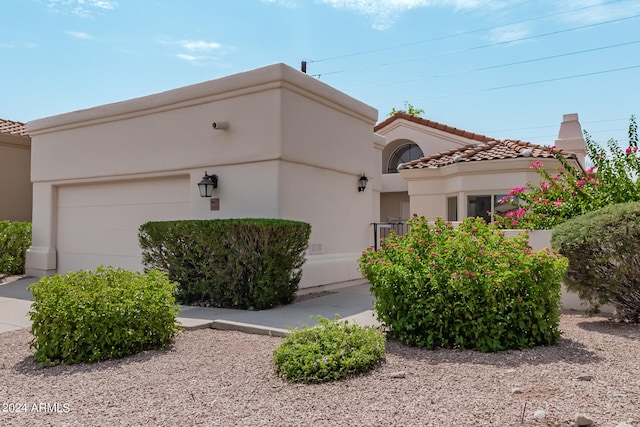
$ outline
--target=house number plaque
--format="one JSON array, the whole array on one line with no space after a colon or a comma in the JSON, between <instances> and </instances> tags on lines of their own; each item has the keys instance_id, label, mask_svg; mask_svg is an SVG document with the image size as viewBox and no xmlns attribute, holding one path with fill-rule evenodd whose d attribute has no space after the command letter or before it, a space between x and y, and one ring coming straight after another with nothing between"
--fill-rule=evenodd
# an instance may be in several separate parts
<instances>
[{"instance_id":1,"label":"house number plaque","mask_svg":"<svg viewBox=\"0 0 640 427\"><path fill-rule=\"evenodd\" d=\"M210 201L210 210L213 211L218 211L220 208L220 202L219 198L211 198Z\"/></svg>"}]
</instances>

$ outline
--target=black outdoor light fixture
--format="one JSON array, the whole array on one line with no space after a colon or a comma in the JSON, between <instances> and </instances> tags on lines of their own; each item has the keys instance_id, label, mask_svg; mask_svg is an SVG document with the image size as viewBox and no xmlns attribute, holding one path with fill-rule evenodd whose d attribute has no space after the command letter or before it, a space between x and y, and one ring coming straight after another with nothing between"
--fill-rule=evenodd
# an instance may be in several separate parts
<instances>
[{"instance_id":1,"label":"black outdoor light fixture","mask_svg":"<svg viewBox=\"0 0 640 427\"><path fill-rule=\"evenodd\" d=\"M363 192L366 188L368 182L368 178L363 174L362 174L359 179L358 184L358 192Z\"/></svg>"},{"instance_id":2,"label":"black outdoor light fixture","mask_svg":"<svg viewBox=\"0 0 640 427\"><path fill-rule=\"evenodd\" d=\"M206 171L205 174L201 181L198 184L199 191L201 197L212 197L213 189L217 188L218 177L214 174L209 176Z\"/></svg>"}]
</instances>

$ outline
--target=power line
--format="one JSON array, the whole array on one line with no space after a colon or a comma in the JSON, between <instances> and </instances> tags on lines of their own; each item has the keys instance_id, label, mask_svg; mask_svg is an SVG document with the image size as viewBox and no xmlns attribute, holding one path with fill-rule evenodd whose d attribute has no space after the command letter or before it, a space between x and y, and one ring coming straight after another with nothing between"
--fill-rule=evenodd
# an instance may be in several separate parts
<instances>
[{"instance_id":1,"label":"power line","mask_svg":"<svg viewBox=\"0 0 640 427\"><path fill-rule=\"evenodd\" d=\"M347 58L357 56L405 47L462 36L481 32L490 31L496 29L524 23L547 18L580 11L596 7L600 7L626 0L613 0L608 2L592 5L541 16L531 18L514 22L513 23L467 31L449 35L408 43L362 51L327 58L316 60L306 60L307 63L315 63Z\"/></svg>"},{"instance_id":2,"label":"power line","mask_svg":"<svg viewBox=\"0 0 640 427\"><path fill-rule=\"evenodd\" d=\"M410 83L431 78L439 78L488 70L529 63L536 62L581 54L623 46L640 43L640 40L633 41L600 47L548 56L530 59L508 63L477 68L447 73L421 77L410 79L368 85L352 87L347 89L348 90L368 88L394 84Z\"/></svg>"},{"instance_id":3,"label":"power line","mask_svg":"<svg viewBox=\"0 0 640 427\"><path fill-rule=\"evenodd\" d=\"M451 94L434 96L423 98L418 98L413 100L423 100L443 98L447 97L479 93L498 90L532 85L557 81L558 81L603 74L640 68L640 65L631 66L625 67L594 72L554 78L534 81L530 82L520 83L489 88L472 91L455 93Z\"/></svg>"},{"instance_id":4,"label":"power line","mask_svg":"<svg viewBox=\"0 0 640 427\"><path fill-rule=\"evenodd\" d=\"M316 74L312 74L312 76L320 78L321 76L356 71L378 67L398 64L436 57L468 52L517 42L524 41L547 36L554 35L580 30L636 18L640 17L640 14L630 16L581 26L535 35L529 36L498 42L461 49L436 53L429 55L388 62L365 66Z\"/></svg>"}]
</instances>

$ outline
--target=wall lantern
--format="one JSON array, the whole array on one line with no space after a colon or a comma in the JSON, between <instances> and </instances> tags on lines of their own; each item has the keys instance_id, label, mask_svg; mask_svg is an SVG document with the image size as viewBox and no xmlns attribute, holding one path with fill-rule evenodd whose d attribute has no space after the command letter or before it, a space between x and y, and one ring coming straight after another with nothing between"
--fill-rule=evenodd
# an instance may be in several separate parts
<instances>
[{"instance_id":1,"label":"wall lantern","mask_svg":"<svg viewBox=\"0 0 640 427\"><path fill-rule=\"evenodd\" d=\"M198 184L199 191L201 197L212 197L213 189L217 188L218 177L214 174L209 176L206 171L205 174L201 181Z\"/></svg>"},{"instance_id":2,"label":"wall lantern","mask_svg":"<svg viewBox=\"0 0 640 427\"><path fill-rule=\"evenodd\" d=\"M358 192L363 192L366 188L368 182L368 178L363 174L364 175L360 176L358 183Z\"/></svg>"}]
</instances>

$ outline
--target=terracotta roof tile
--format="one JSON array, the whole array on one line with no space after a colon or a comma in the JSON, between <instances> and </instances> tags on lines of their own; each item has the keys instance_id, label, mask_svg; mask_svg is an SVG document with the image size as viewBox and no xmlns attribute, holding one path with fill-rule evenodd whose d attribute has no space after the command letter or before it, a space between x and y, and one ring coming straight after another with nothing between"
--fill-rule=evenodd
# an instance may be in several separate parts
<instances>
[{"instance_id":1,"label":"terracotta roof tile","mask_svg":"<svg viewBox=\"0 0 640 427\"><path fill-rule=\"evenodd\" d=\"M0 133L16 136L23 137L30 137L26 132L26 127L25 123L3 119L0 118Z\"/></svg>"},{"instance_id":2,"label":"terracotta roof tile","mask_svg":"<svg viewBox=\"0 0 640 427\"><path fill-rule=\"evenodd\" d=\"M411 115L403 111L399 111L385 120L381 122L374 127L374 132L376 132L392 123L396 120L403 119L416 123L452 134L481 142L488 142L495 139L484 135L474 133L460 129L437 122L425 119L415 115Z\"/></svg>"},{"instance_id":3,"label":"terracotta roof tile","mask_svg":"<svg viewBox=\"0 0 640 427\"><path fill-rule=\"evenodd\" d=\"M533 159L550 158L554 158L547 147L517 140L491 140L487 142L475 144L430 155L401 165L399 169L413 169L436 168L456 163L477 161L528 157ZM560 152L567 158L573 158L575 154L565 151Z\"/></svg>"}]
</instances>

